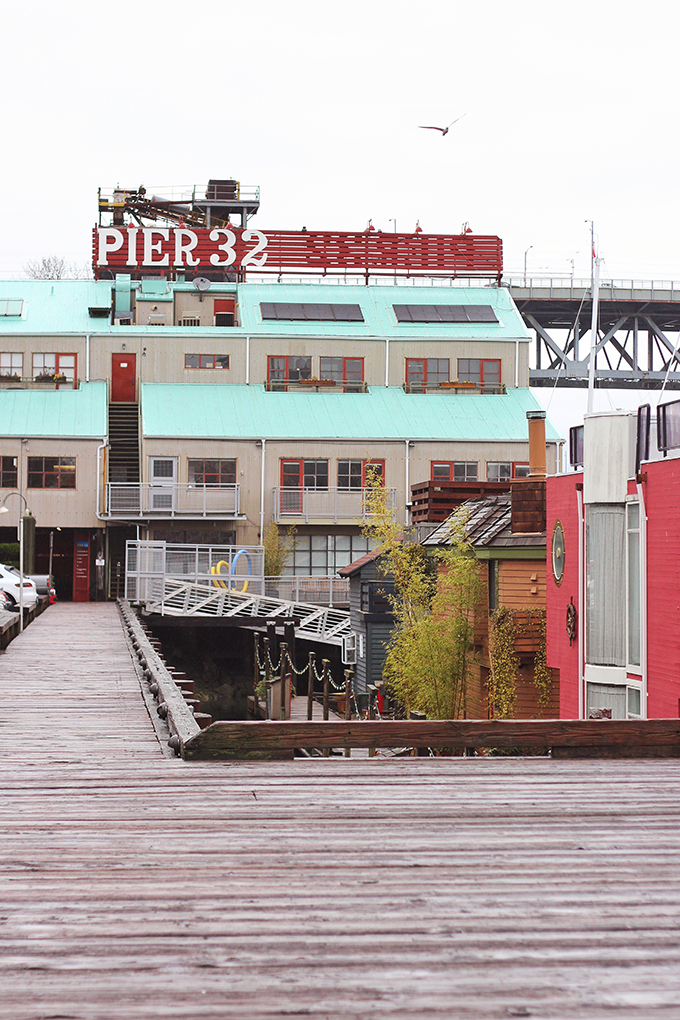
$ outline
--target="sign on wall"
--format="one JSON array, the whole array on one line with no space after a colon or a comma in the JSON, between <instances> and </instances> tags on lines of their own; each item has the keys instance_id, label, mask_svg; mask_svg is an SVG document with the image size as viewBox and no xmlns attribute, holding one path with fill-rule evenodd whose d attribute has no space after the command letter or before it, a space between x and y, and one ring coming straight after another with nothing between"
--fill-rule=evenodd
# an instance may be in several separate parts
<instances>
[{"instance_id":1,"label":"sign on wall","mask_svg":"<svg viewBox=\"0 0 680 1020\"><path fill-rule=\"evenodd\" d=\"M93 233L93 269L96 278L117 272L169 275L179 272L236 271L279 274L288 272L324 275L331 273L392 274L407 276L500 277L502 273L502 241L496 236L383 233L379 231L361 232L260 231L255 229L160 227L95 227Z\"/></svg>"}]
</instances>

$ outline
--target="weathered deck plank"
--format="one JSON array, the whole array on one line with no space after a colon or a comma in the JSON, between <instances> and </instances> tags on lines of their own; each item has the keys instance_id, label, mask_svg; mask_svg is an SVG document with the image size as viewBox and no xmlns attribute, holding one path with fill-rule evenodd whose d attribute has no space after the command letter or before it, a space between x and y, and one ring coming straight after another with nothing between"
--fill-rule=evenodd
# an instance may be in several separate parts
<instances>
[{"instance_id":1,"label":"weathered deck plank","mask_svg":"<svg viewBox=\"0 0 680 1020\"><path fill-rule=\"evenodd\" d=\"M548 759L316 759L291 763L189 763L163 757L149 722L114 606L55 606L34 623L0 658L0 1017L22 1020L55 1017L99 1020L308 1017L317 1018L504 1018L508 1017L678 1019L680 1009L680 761L552 761Z\"/></svg>"}]
</instances>

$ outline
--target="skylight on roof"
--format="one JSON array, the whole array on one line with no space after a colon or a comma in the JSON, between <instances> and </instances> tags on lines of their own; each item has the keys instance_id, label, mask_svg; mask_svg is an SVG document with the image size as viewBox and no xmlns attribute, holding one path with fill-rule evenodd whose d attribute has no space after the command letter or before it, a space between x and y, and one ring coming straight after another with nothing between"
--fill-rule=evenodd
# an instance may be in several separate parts
<instances>
[{"instance_id":1,"label":"skylight on roof","mask_svg":"<svg viewBox=\"0 0 680 1020\"><path fill-rule=\"evenodd\" d=\"M359 304L346 304L261 302L260 309L263 321L325 321L348 322L362 322L365 321Z\"/></svg>"},{"instance_id":2,"label":"skylight on roof","mask_svg":"<svg viewBox=\"0 0 680 1020\"><path fill-rule=\"evenodd\" d=\"M393 309L398 322L433 323L460 323L499 322L492 307L487 305L470 305L466 304L448 305L439 304L435 305L398 305L394 304Z\"/></svg>"},{"instance_id":3,"label":"skylight on roof","mask_svg":"<svg viewBox=\"0 0 680 1020\"><path fill-rule=\"evenodd\" d=\"M0 316L14 316L21 317L23 312L23 299L16 298L18 299L0 299Z\"/></svg>"}]
</instances>

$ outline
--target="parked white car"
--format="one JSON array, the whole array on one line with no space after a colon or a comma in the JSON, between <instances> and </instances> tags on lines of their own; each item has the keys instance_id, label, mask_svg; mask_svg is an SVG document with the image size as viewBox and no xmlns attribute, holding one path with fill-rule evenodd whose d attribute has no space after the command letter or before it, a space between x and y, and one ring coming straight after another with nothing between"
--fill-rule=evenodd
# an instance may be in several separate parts
<instances>
[{"instance_id":1,"label":"parked white car","mask_svg":"<svg viewBox=\"0 0 680 1020\"><path fill-rule=\"evenodd\" d=\"M10 602L10 608L20 606L20 575L17 568L0 564L0 590L4 591ZM35 583L28 577L24 575L23 586L23 604L28 607L34 605L37 601L37 589Z\"/></svg>"}]
</instances>

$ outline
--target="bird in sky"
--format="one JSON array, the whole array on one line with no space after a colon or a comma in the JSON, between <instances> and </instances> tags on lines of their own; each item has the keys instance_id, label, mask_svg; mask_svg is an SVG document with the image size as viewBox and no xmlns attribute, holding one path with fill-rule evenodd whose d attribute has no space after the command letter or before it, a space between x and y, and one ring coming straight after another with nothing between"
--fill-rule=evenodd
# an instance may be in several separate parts
<instances>
[{"instance_id":1,"label":"bird in sky","mask_svg":"<svg viewBox=\"0 0 680 1020\"><path fill-rule=\"evenodd\" d=\"M464 114L457 118L445 127L431 126L419 125L418 127L422 129L431 130L436 130L441 132L443 138L447 134L450 128L451 127L465 116L467 114Z\"/></svg>"}]
</instances>

